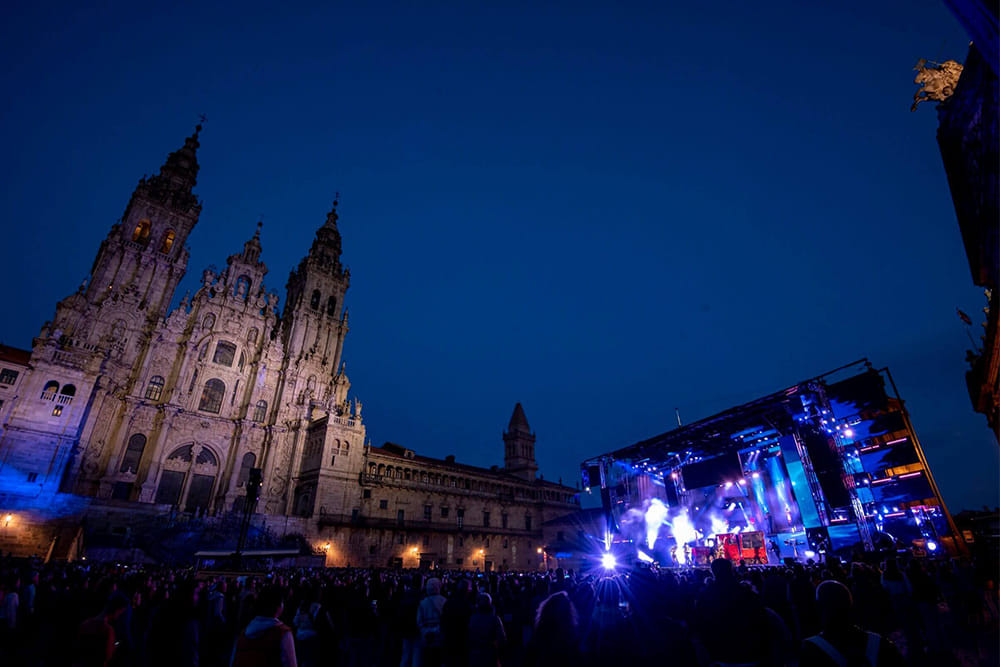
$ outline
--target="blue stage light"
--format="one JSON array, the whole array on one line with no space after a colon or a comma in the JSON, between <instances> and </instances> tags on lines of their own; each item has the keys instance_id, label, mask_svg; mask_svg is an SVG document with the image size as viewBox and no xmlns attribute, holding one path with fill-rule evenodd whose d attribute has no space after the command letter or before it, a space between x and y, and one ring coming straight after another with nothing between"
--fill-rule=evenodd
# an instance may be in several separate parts
<instances>
[{"instance_id":1,"label":"blue stage light","mask_svg":"<svg viewBox=\"0 0 1000 667\"><path fill-rule=\"evenodd\" d=\"M612 570L616 568L617 564L615 556L609 552L603 554L601 559L602 565L605 569Z\"/></svg>"}]
</instances>

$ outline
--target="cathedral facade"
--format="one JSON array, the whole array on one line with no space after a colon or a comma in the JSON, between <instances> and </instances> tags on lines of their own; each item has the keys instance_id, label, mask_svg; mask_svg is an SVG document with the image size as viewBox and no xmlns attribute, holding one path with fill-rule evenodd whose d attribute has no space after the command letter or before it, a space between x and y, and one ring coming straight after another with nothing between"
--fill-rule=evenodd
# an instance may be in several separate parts
<instances>
[{"instance_id":1,"label":"cathedral facade","mask_svg":"<svg viewBox=\"0 0 1000 667\"><path fill-rule=\"evenodd\" d=\"M141 178L121 217L102 242L86 282L60 302L28 352L0 346L0 493L81 496L97 502L132 503L146 511L166 508L199 516L216 516L243 510L250 470L260 468L263 480L255 512L274 517L294 517L312 539L324 540L329 562L378 565L423 562L471 567L474 561L523 566L536 563L523 555L543 547L542 522L576 509L575 489L535 479L534 437L518 404L505 435L505 467L488 470L419 456L399 445L369 446L360 401L350 398L342 356L348 321L344 300L351 274L342 264L336 202L317 231L307 254L290 274L281 312L277 293L264 287L267 268L261 259L260 226L221 271L204 270L199 290L170 309L176 288L187 270L187 242L203 206L193 192L198 172L199 127L153 176ZM489 562L485 546L494 532L499 545L521 544L522 559L499 553ZM484 529L476 543L478 559L464 555L464 535L472 527Z\"/></svg>"}]
</instances>

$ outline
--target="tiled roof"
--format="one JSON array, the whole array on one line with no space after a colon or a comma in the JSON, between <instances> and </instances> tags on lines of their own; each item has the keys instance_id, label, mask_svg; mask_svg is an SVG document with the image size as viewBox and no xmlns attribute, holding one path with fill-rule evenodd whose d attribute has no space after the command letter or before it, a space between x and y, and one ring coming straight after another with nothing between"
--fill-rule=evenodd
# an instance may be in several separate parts
<instances>
[{"instance_id":1,"label":"tiled roof","mask_svg":"<svg viewBox=\"0 0 1000 667\"><path fill-rule=\"evenodd\" d=\"M12 363L18 364L23 366L27 366L30 359L31 352L28 350L24 350L0 344L0 361L6 361Z\"/></svg>"}]
</instances>

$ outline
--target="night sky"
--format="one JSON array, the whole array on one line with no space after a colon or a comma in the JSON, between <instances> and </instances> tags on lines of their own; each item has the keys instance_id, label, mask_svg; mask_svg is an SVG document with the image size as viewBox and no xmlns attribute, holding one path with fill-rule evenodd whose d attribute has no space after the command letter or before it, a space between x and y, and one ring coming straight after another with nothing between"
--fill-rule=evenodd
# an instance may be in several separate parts
<instances>
[{"instance_id":1,"label":"night sky","mask_svg":"<svg viewBox=\"0 0 1000 667\"><path fill-rule=\"evenodd\" d=\"M910 114L915 60L965 59L968 37L940 1L869 3L631 3L480 8L423 3L306 8L125 3L90 10L41 2L8 7L1 28L0 183L5 304L0 341L27 348L59 299L75 291L141 175L153 173L205 113L198 191L205 208L192 236L189 273L176 298L197 285L202 269L238 251L260 217L268 284L282 295L289 270L305 253L338 190L345 262L352 270L346 364L373 443L398 442L423 453L480 465L503 464L501 433L519 400L538 438L536 453L545 478L576 483L580 460L668 430L675 424L674 407L690 422L865 356L891 368L951 509L997 504L999 452L983 416L973 413L964 384L966 332L954 309L970 313L978 339L985 297L972 283L935 137L936 113L931 103Z\"/></svg>"}]
</instances>

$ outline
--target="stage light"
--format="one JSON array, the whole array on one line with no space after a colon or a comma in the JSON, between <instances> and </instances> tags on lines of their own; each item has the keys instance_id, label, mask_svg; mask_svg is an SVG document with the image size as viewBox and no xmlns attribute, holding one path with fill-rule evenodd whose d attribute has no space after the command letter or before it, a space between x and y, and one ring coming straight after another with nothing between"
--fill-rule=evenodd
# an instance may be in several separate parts
<instances>
[{"instance_id":1,"label":"stage light","mask_svg":"<svg viewBox=\"0 0 1000 667\"><path fill-rule=\"evenodd\" d=\"M805 550L804 555L809 559L814 559L816 556L816 552L812 550Z\"/></svg>"},{"instance_id":2,"label":"stage light","mask_svg":"<svg viewBox=\"0 0 1000 667\"><path fill-rule=\"evenodd\" d=\"M927 548L927 550L931 552L935 552L938 548L938 544L933 540L928 540L926 544Z\"/></svg>"},{"instance_id":3,"label":"stage light","mask_svg":"<svg viewBox=\"0 0 1000 667\"><path fill-rule=\"evenodd\" d=\"M537 548L537 550L538 555L543 553L543 549L541 547Z\"/></svg>"},{"instance_id":4,"label":"stage light","mask_svg":"<svg viewBox=\"0 0 1000 667\"><path fill-rule=\"evenodd\" d=\"M854 433L852 429L848 428L844 431L844 435L847 437L853 437Z\"/></svg>"},{"instance_id":5,"label":"stage light","mask_svg":"<svg viewBox=\"0 0 1000 667\"><path fill-rule=\"evenodd\" d=\"M725 484L725 488L731 488L733 485L734 484L730 481L727 481Z\"/></svg>"},{"instance_id":6,"label":"stage light","mask_svg":"<svg viewBox=\"0 0 1000 667\"><path fill-rule=\"evenodd\" d=\"M602 555L601 562L603 567L608 570L614 570L617 564L615 556L609 552Z\"/></svg>"},{"instance_id":7,"label":"stage light","mask_svg":"<svg viewBox=\"0 0 1000 667\"><path fill-rule=\"evenodd\" d=\"M753 472L752 474L752 478L755 479L759 479L760 477L760 476L759 472Z\"/></svg>"},{"instance_id":8,"label":"stage light","mask_svg":"<svg viewBox=\"0 0 1000 667\"><path fill-rule=\"evenodd\" d=\"M739 482L740 485L744 485L746 484L746 480L744 479L740 479Z\"/></svg>"},{"instance_id":9,"label":"stage light","mask_svg":"<svg viewBox=\"0 0 1000 667\"><path fill-rule=\"evenodd\" d=\"M13 519L13 515L8 513L4 516L3 520L4 524L5 527L9 525Z\"/></svg>"}]
</instances>

